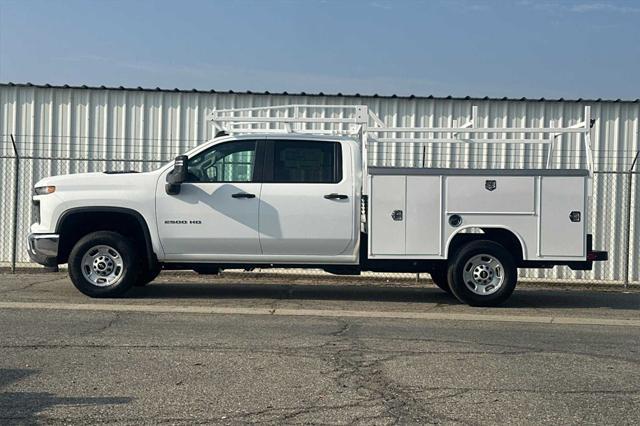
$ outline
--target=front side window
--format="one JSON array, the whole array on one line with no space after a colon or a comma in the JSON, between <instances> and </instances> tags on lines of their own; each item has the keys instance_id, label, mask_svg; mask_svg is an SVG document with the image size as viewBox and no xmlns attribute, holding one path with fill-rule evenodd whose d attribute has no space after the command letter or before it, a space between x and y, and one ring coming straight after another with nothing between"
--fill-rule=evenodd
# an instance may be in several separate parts
<instances>
[{"instance_id":1,"label":"front side window","mask_svg":"<svg viewBox=\"0 0 640 426\"><path fill-rule=\"evenodd\" d=\"M200 153L189 159L188 170L188 182L251 182L253 178L253 174L255 161L256 141L235 141L214 146L206 151Z\"/></svg>"},{"instance_id":2,"label":"front side window","mask_svg":"<svg viewBox=\"0 0 640 426\"><path fill-rule=\"evenodd\" d=\"M273 182L278 183L337 183L342 180L341 157L341 147L339 142L276 140L274 144Z\"/></svg>"}]
</instances>

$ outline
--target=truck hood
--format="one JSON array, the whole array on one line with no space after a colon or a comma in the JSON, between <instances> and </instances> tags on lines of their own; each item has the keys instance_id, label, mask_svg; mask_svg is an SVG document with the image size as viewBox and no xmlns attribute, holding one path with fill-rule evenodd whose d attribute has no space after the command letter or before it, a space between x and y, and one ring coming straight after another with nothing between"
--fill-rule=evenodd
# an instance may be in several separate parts
<instances>
[{"instance_id":1,"label":"truck hood","mask_svg":"<svg viewBox=\"0 0 640 426\"><path fill-rule=\"evenodd\" d=\"M87 190L99 190L103 189L112 191L118 189L126 190L140 186L154 185L158 175L158 171L141 173L131 172L124 173L120 172L115 173L111 172L107 173L103 172L82 173L53 176L42 179L35 184L35 187L46 186L56 186L56 192L62 191Z\"/></svg>"}]
</instances>

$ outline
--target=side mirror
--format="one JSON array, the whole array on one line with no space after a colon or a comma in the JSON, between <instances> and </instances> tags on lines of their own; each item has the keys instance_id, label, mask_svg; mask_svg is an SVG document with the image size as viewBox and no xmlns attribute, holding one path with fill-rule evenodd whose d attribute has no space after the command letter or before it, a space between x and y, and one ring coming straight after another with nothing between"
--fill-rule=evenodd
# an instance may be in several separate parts
<instances>
[{"instance_id":1,"label":"side mirror","mask_svg":"<svg viewBox=\"0 0 640 426\"><path fill-rule=\"evenodd\" d=\"M172 195L176 195L180 193L181 184L187 180L188 166L188 157L185 155L180 155L175 158L174 163L174 168L167 176L167 183L165 187L167 194Z\"/></svg>"}]
</instances>

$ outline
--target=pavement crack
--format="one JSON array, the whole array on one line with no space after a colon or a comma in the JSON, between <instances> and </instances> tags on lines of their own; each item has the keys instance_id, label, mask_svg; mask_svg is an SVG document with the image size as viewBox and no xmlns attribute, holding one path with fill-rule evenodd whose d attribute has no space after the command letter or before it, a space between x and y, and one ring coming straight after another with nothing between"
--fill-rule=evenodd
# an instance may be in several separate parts
<instances>
[{"instance_id":1,"label":"pavement crack","mask_svg":"<svg viewBox=\"0 0 640 426\"><path fill-rule=\"evenodd\" d=\"M376 416L367 416L367 422L395 424L413 424L436 423L444 421L459 421L456 419L444 418L439 414L425 406L423 401L418 401L411 390L390 379L384 371L383 364L390 356L380 357L376 352L374 356L362 339L358 338L357 330L350 332L358 323L342 321L338 330L331 334L331 339L321 346L322 350L320 356L334 368L330 373L338 389L353 393L355 397L368 402L379 409ZM393 357L403 356L402 352L389 355Z\"/></svg>"},{"instance_id":2,"label":"pavement crack","mask_svg":"<svg viewBox=\"0 0 640 426\"><path fill-rule=\"evenodd\" d=\"M337 337L342 336L351 328L351 324L347 323L346 323L337 331L331 335Z\"/></svg>"},{"instance_id":3,"label":"pavement crack","mask_svg":"<svg viewBox=\"0 0 640 426\"><path fill-rule=\"evenodd\" d=\"M95 329L86 331L83 335L91 335L103 333L113 327L114 324L120 320L120 313L115 312L117 313L113 313L112 317L107 321L107 323Z\"/></svg>"},{"instance_id":4,"label":"pavement crack","mask_svg":"<svg viewBox=\"0 0 640 426\"><path fill-rule=\"evenodd\" d=\"M40 284L45 285L58 281L65 280L66 278L57 277L47 280L36 280L19 287L0 290L0 294L12 293L30 289L35 286Z\"/></svg>"}]
</instances>

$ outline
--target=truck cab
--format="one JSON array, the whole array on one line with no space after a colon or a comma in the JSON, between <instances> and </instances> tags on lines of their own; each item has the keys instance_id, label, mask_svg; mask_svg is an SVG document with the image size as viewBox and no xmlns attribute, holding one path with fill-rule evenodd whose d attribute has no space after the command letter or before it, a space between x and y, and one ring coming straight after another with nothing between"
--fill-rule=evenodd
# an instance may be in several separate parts
<instances>
[{"instance_id":1,"label":"truck cab","mask_svg":"<svg viewBox=\"0 0 640 426\"><path fill-rule=\"evenodd\" d=\"M251 135L236 137L224 137L190 152L185 159L187 163L186 177L174 195L167 192L165 183L174 169L171 165L161 171L155 188L157 228L164 262L177 262L328 264L356 264L358 259L361 164L357 143L352 139L321 136L269 135Z\"/></svg>"}]
</instances>

